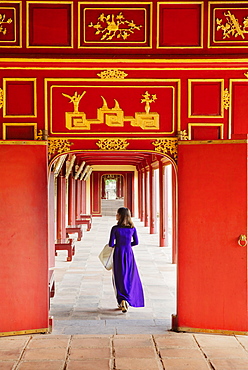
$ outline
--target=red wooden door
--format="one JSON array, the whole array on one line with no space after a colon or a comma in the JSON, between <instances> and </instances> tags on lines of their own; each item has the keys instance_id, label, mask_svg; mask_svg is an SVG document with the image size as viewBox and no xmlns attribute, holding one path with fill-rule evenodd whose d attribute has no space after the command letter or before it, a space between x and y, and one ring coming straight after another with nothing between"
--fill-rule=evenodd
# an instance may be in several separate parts
<instances>
[{"instance_id":1,"label":"red wooden door","mask_svg":"<svg viewBox=\"0 0 248 370\"><path fill-rule=\"evenodd\" d=\"M1 251L0 268L0 291L1 303L0 336L16 334L47 332L49 327L48 264L48 197L47 174L47 149L44 142L37 143L29 141L26 145L10 142L0 144L0 166L1 170L0 193L0 247Z\"/></svg>"},{"instance_id":2,"label":"red wooden door","mask_svg":"<svg viewBox=\"0 0 248 370\"><path fill-rule=\"evenodd\" d=\"M176 325L179 330L191 331L191 330L223 332L248 332L247 307L247 247L243 247L238 244L238 239L241 234L247 235L247 145L245 141L189 142L182 142L179 146L178 171L179 179L179 235L178 258L178 305Z\"/></svg>"}]
</instances>

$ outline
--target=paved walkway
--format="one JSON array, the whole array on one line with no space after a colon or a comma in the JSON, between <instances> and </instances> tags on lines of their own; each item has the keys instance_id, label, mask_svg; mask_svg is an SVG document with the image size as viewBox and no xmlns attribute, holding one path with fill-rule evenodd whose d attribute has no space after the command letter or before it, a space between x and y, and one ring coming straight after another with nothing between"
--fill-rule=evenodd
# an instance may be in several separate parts
<instances>
[{"instance_id":1,"label":"paved walkway","mask_svg":"<svg viewBox=\"0 0 248 370\"><path fill-rule=\"evenodd\" d=\"M170 331L171 314L175 312L175 266L171 264L171 248L158 248L157 243L157 235L150 235L140 222L135 221L140 237L140 245L134 249L146 296L146 308L130 308L126 315L117 309L111 281L111 273L103 269L97 257L102 247L108 240L109 229L115 222L114 218L96 218L91 232L85 232L83 240L77 243L77 250L72 262L66 262L66 253L61 251L56 259L56 296L52 299L51 313L54 317L54 329L52 334L44 335L40 334L0 338L0 370L7 370L196 370L248 370L248 337L201 334L175 333Z\"/></svg>"},{"instance_id":2,"label":"paved walkway","mask_svg":"<svg viewBox=\"0 0 248 370\"><path fill-rule=\"evenodd\" d=\"M98 258L99 253L104 245L108 242L110 229L116 222L115 217L102 217L93 219L93 226L90 232L85 231L82 241L76 243L76 252L72 262L66 262L66 252L62 250L56 258L55 278L56 282L56 293L51 302L51 314L54 318L54 329L53 334L66 334L70 335L79 334L162 334L171 327L171 314L176 312L175 304L176 266L171 263L171 248L158 248L158 234L150 235L148 228L143 227L143 223L134 219L137 228L140 240L139 246L133 248L145 292L145 308L129 308L128 313L124 314L117 308L117 304L112 283L112 272L105 270Z\"/></svg>"},{"instance_id":3,"label":"paved walkway","mask_svg":"<svg viewBox=\"0 0 248 370\"><path fill-rule=\"evenodd\" d=\"M73 335L42 335L13 337L0 339L0 370L7 370L133 370L248 370L248 337L242 336L232 337L217 335L195 334L185 334L168 332L162 335Z\"/></svg>"}]
</instances>

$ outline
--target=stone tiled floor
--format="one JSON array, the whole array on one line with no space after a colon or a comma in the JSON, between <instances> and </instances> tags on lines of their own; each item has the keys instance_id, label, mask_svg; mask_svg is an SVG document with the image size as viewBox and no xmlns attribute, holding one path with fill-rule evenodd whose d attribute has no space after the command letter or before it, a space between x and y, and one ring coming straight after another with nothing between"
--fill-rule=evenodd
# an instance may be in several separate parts
<instances>
[{"instance_id":1,"label":"stone tiled floor","mask_svg":"<svg viewBox=\"0 0 248 370\"><path fill-rule=\"evenodd\" d=\"M115 222L115 218L94 219L93 228L90 232L85 232L83 240L77 243L76 253L72 262L66 262L66 253L61 251L56 259L56 296L52 299L51 312L54 318L54 329L52 334L43 335L39 334L0 338L0 370L191 370L248 370L248 336L230 336L203 334L175 333L170 331L171 314L176 312L175 305L176 267L171 264L171 248L158 248L158 236L149 234L139 221L135 221L140 237L140 245L134 249L145 293L146 307L137 309L130 308L127 314L122 314L117 308L111 281L111 272L105 271L97 257L102 247L108 240L109 229Z\"/></svg>"},{"instance_id":2,"label":"stone tiled floor","mask_svg":"<svg viewBox=\"0 0 248 370\"><path fill-rule=\"evenodd\" d=\"M189 334L166 332L165 334L117 335L41 335L0 338L0 370L106 370L248 370L248 337L242 336L230 336L199 334Z\"/></svg>"},{"instance_id":3,"label":"stone tiled floor","mask_svg":"<svg viewBox=\"0 0 248 370\"><path fill-rule=\"evenodd\" d=\"M133 248L145 292L145 308L134 308L130 307L127 314L123 314L117 307L116 301L112 284L112 272L104 269L99 260L98 256L102 248L108 241L110 228L116 223L115 217L102 217L93 219L93 226L90 232L85 231L82 241L76 243L76 253L72 262L66 262L66 252L62 250L56 258L55 278L56 282L56 295L51 301L51 314L54 318L54 327L53 334L66 334L71 335L80 334L161 334L170 329L171 315L176 312L175 304L176 266L171 263L171 247L159 248L158 243L158 234L150 235L148 228L144 228L140 221L134 220L137 228L140 240L139 246Z\"/></svg>"}]
</instances>

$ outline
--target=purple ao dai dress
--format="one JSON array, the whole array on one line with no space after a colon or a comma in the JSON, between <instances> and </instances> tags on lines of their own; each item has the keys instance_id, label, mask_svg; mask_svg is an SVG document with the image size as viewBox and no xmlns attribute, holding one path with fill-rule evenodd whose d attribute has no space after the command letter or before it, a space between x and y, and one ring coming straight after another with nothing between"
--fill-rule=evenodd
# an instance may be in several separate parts
<instances>
[{"instance_id":1,"label":"purple ao dai dress","mask_svg":"<svg viewBox=\"0 0 248 370\"><path fill-rule=\"evenodd\" d=\"M113 258L113 282L116 293L118 305L123 300L127 301L130 306L137 307L144 307L144 297L142 284L139 275L133 252L132 247L138 244L138 238L136 228L124 227L116 225L111 228L109 243L109 247L115 247Z\"/></svg>"}]
</instances>

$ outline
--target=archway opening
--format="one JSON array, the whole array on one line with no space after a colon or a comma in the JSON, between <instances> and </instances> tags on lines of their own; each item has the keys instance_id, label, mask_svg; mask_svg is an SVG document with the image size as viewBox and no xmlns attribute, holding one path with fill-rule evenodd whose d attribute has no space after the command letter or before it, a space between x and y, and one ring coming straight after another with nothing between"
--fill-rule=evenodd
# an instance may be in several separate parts
<instances>
[{"instance_id":1,"label":"archway opening","mask_svg":"<svg viewBox=\"0 0 248 370\"><path fill-rule=\"evenodd\" d=\"M144 153L138 153L135 161L133 153L102 153L103 161L94 152L67 153L64 163L56 174L55 200L56 235L61 225L61 207L64 207L65 228L68 222L77 222L77 215L84 204L84 214L88 214L93 218L91 231L87 231L87 225L82 225L83 231L82 241L75 241L76 250L71 262L66 261L67 251L59 251L55 261L55 276L56 286L55 295L51 302L51 314L55 319L55 329L61 330L60 325L64 324L63 334L69 334L71 320L76 320L79 326L76 333L81 333L92 320L106 320L112 330L128 333L131 327L136 325L137 333L141 333L139 327L142 320L147 320L147 328L142 327L143 333L152 330L165 330L171 328L171 315L176 313L176 267L173 260L173 245L176 215L171 214L173 207L169 207L174 193L174 203L176 191L176 182L166 173L174 171L170 160L164 156ZM135 253L145 291L146 301L145 309L131 309L124 319L130 321L130 326L125 323L116 308L114 293L111 281L111 273L103 270L97 257L104 243L108 241L110 228L115 222L116 207L109 216L102 213L102 202L104 201L122 201L124 206L129 206L132 210L132 215L139 232L140 246L135 249ZM116 197L118 176L122 177L123 187L121 197ZM62 194L57 185L65 177L65 195L62 203L60 198ZM103 184L105 192L110 189L114 195L104 199ZM88 334L94 334L96 329L87 327ZM70 213L73 208L75 213L74 220L70 220ZM56 171L56 162L52 167L51 178ZM118 165L112 163L115 158L119 158ZM169 190L168 182L170 186L173 190ZM64 298L67 304L62 303ZM67 170L71 167L72 171ZM71 164L74 159L74 165Z\"/></svg>"}]
</instances>

